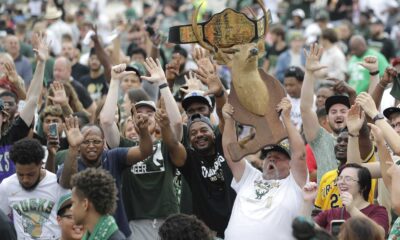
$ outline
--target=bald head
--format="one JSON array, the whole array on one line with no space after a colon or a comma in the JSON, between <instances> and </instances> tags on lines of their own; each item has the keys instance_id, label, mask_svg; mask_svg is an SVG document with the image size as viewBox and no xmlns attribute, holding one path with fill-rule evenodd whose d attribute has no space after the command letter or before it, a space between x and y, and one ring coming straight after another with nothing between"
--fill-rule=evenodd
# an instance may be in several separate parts
<instances>
[{"instance_id":1,"label":"bald head","mask_svg":"<svg viewBox=\"0 0 400 240\"><path fill-rule=\"evenodd\" d=\"M8 35L5 39L5 48L8 53L13 57L13 59L17 58L19 56L20 48L19 39L14 35Z\"/></svg>"},{"instance_id":2,"label":"bald head","mask_svg":"<svg viewBox=\"0 0 400 240\"><path fill-rule=\"evenodd\" d=\"M53 72L54 78L54 80L58 81L67 82L69 81L71 75L72 67L71 62L65 57L60 57L55 60Z\"/></svg>"},{"instance_id":3,"label":"bald head","mask_svg":"<svg viewBox=\"0 0 400 240\"><path fill-rule=\"evenodd\" d=\"M349 45L350 47L351 53L359 57L363 56L363 55L367 49L367 44L365 40L362 36L358 35L351 37Z\"/></svg>"}]
</instances>

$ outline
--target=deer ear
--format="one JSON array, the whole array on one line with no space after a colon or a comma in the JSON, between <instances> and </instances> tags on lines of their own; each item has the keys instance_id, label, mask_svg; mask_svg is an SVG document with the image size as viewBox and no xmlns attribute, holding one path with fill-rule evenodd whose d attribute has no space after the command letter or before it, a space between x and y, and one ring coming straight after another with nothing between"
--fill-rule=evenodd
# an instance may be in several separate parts
<instances>
[{"instance_id":1,"label":"deer ear","mask_svg":"<svg viewBox=\"0 0 400 240\"><path fill-rule=\"evenodd\" d=\"M260 38L257 43L257 47L259 51L258 55L260 59L261 58L264 57L265 53L265 42L263 38Z\"/></svg>"}]
</instances>

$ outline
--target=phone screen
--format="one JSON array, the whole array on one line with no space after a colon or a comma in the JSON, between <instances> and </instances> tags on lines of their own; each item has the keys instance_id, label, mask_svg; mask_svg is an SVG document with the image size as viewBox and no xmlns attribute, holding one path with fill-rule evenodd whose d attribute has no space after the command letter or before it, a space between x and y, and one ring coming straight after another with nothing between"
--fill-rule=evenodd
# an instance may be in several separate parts
<instances>
[{"instance_id":1,"label":"phone screen","mask_svg":"<svg viewBox=\"0 0 400 240\"><path fill-rule=\"evenodd\" d=\"M58 137L58 134L57 123L51 123L49 126L49 135L52 137Z\"/></svg>"}]
</instances>

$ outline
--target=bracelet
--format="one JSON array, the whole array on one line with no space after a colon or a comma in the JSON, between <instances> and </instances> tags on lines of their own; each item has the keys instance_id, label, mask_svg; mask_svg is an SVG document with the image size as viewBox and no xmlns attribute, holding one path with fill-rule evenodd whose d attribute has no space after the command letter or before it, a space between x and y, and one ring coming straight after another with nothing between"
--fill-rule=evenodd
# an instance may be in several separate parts
<instances>
[{"instance_id":1,"label":"bracelet","mask_svg":"<svg viewBox=\"0 0 400 240\"><path fill-rule=\"evenodd\" d=\"M213 95L217 98L221 98L220 97L224 96L225 91L223 90L222 89L221 93Z\"/></svg>"},{"instance_id":2,"label":"bracelet","mask_svg":"<svg viewBox=\"0 0 400 240\"><path fill-rule=\"evenodd\" d=\"M160 90L169 86L168 85L167 83L162 83L164 84L159 85L159 88Z\"/></svg>"},{"instance_id":3,"label":"bracelet","mask_svg":"<svg viewBox=\"0 0 400 240\"><path fill-rule=\"evenodd\" d=\"M372 76L376 76L375 75L379 74L379 70L378 70L374 72L370 72L371 77Z\"/></svg>"},{"instance_id":4,"label":"bracelet","mask_svg":"<svg viewBox=\"0 0 400 240\"><path fill-rule=\"evenodd\" d=\"M348 135L351 137L359 137L359 133L358 135L351 134L353 133L348 132Z\"/></svg>"}]
</instances>

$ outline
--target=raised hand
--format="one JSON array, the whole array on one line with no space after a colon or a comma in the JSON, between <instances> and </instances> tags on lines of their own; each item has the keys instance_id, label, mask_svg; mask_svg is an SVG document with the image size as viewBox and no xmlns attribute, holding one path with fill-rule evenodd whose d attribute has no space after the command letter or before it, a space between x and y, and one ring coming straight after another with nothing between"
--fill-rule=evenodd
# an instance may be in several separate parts
<instances>
[{"instance_id":1,"label":"raised hand","mask_svg":"<svg viewBox=\"0 0 400 240\"><path fill-rule=\"evenodd\" d=\"M69 100L67 96L64 88L64 84L58 81L54 81L50 86L51 89L53 93L53 96L48 95L48 97L53 103L54 104L59 104L62 106L64 106L68 104Z\"/></svg>"},{"instance_id":2,"label":"raised hand","mask_svg":"<svg viewBox=\"0 0 400 240\"><path fill-rule=\"evenodd\" d=\"M170 121L167 114L165 109L161 107L162 108L157 109L155 116L156 123L163 129L168 128L170 125Z\"/></svg>"},{"instance_id":3,"label":"raised hand","mask_svg":"<svg viewBox=\"0 0 400 240\"><path fill-rule=\"evenodd\" d=\"M14 63L12 63L6 58L3 59L7 59L4 63L4 68L5 74L8 78L11 83L15 83L19 82L19 77L15 67Z\"/></svg>"},{"instance_id":4,"label":"raised hand","mask_svg":"<svg viewBox=\"0 0 400 240\"><path fill-rule=\"evenodd\" d=\"M166 79L165 74L163 70L159 60L157 59L156 58L156 62L150 57L149 59L148 57L144 63L144 65L145 67L150 74L151 75L150 77L144 76L140 77L143 79L150 82L155 83L159 85L166 83Z\"/></svg>"},{"instance_id":5,"label":"raised hand","mask_svg":"<svg viewBox=\"0 0 400 240\"><path fill-rule=\"evenodd\" d=\"M168 82L169 81L170 82L175 80L175 79L179 74L179 70L180 66L179 62L179 58L181 58L181 56L180 56L176 59L172 59L170 63L166 64L166 70L165 74Z\"/></svg>"},{"instance_id":6,"label":"raised hand","mask_svg":"<svg viewBox=\"0 0 400 240\"><path fill-rule=\"evenodd\" d=\"M395 67L390 66L386 68L383 76L379 84L381 84L382 87L388 87L386 86L393 82L396 77L397 77L398 73Z\"/></svg>"},{"instance_id":7,"label":"raised hand","mask_svg":"<svg viewBox=\"0 0 400 240\"><path fill-rule=\"evenodd\" d=\"M385 142L383 134L380 128L373 124L369 123L368 124L369 128L370 126L371 132L373 136L374 141L378 144L378 143L380 144L384 144Z\"/></svg>"},{"instance_id":8,"label":"raised hand","mask_svg":"<svg viewBox=\"0 0 400 240\"><path fill-rule=\"evenodd\" d=\"M324 68L326 68L326 66L322 66L319 61L321 57L323 49L318 46L318 44L313 44L310 46L310 50L309 52L305 50L304 51L306 56L306 60L305 69L310 72L313 73L320 70Z\"/></svg>"},{"instance_id":9,"label":"raised hand","mask_svg":"<svg viewBox=\"0 0 400 240\"><path fill-rule=\"evenodd\" d=\"M286 97L282 99L278 105L277 104L276 111L279 113L281 113L281 115L284 121L290 121L290 114L292 106L290 100Z\"/></svg>"},{"instance_id":10,"label":"raised hand","mask_svg":"<svg viewBox=\"0 0 400 240\"><path fill-rule=\"evenodd\" d=\"M121 80L125 77L131 74L137 74L133 71L125 71L126 67L126 64L120 64L112 67L111 75L111 79L114 80Z\"/></svg>"},{"instance_id":11,"label":"raised hand","mask_svg":"<svg viewBox=\"0 0 400 240\"><path fill-rule=\"evenodd\" d=\"M208 89L204 94L205 96L210 95L215 95L219 96L224 90L222 83L219 78L216 69L216 65L214 65L210 68L206 69L203 65L199 65L199 69L195 70L197 78L204 84L207 85Z\"/></svg>"},{"instance_id":12,"label":"raised hand","mask_svg":"<svg viewBox=\"0 0 400 240\"><path fill-rule=\"evenodd\" d=\"M378 71L378 61L376 57L374 56L369 56L365 57L363 62L357 63L360 65L369 70L369 72L374 72Z\"/></svg>"},{"instance_id":13,"label":"raised hand","mask_svg":"<svg viewBox=\"0 0 400 240\"><path fill-rule=\"evenodd\" d=\"M35 44L33 51L35 52L36 56L36 60L39 61L44 62L48 59L49 55L49 47L47 43L47 39L44 32L42 32L35 34L33 37Z\"/></svg>"},{"instance_id":14,"label":"raised hand","mask_svg":"<svg viewBox=\"0 0 400 240\"><path fill-rule=\"evenodd\" d=\"M132 118L135 129L136 132L140 135L144 134L144 133L148 132L149 122L148 116L144 114L141 114L137 113L136 108L134 104L132 104L131 112L132 114Z\"/></svg>"},{"instance_id":15,"label":"raised hand","mask_svg":"<svg viewBox=\"0 0 400 240\"><path fill-rule=\"evenodd\" d=\"M222 109L222 113L225 120L228 119L232 119L232 115L234 114L234 109L232 105L227 102L227 104L226 102Z\"/></svg>"},{"instance_id":16,"label":"raised hand","mask_svg":"<svg viewBox=\"0 0 400 240\"><path fill-rule=\"evenodd\" d=\"M352 87L345 82L345 81L334 78L328 78L327 80L333 81L334 82L334 86L333 84L332 89L335 93L341 95L339 94L347 93L355 91Z\"/></svg>"},{"instance_id":17,"label":"raised hand","mask_svg":"<svg viewBox=\"0 0 400 240\"><path fill-rule=\"evenodd\" d=\"M363 112L358 104L354 104L356 105L352 105L347 114L347 126L349 134L351 134L355 136L358 135L361 128L364 122L365 118L365 113Z\"/></svg>"},{"instance_id":18,"label":"raised hand","mask_svg":"<svg viewBox=\"0 0 400 240\"><path fill-rule=\"evenodd\" d=\"M186 75L184 77L186 82L187 83L181 86L180 90L186 93L188 93L195 90L204 90L202 82L200 81L192 71L191 71Z\"/></svg>"},{"instance_id":19,"label":"raised hand","mask_svg":"<svg viewBox=\"0 0 400 240\"><path fill-rule=\"evenodd\" d=\"M210 58L210 54L206 49L198 47L196 47L193 52L192 54L193 58L198 66L202 66L206 69L213 69L214 67L212 62Z\"/></svg>"},{"instance_id":20,"label":"raised hand","mask_svg":"<svg viewBox=\"0 0 400 240\"><path fill-rule=\"evenodd\" d=\"M84 140L84 139L90 132L90 130L86 131L84 136L81 132L79 128L79 121L77 117L74 117L70 116L65 119L64 128L67 136L68 142L70 147L74 147L75 148L79 147Z\"/></svg>"},{"instance_id":21,"label":"raised hand","mask_svg":"<svg viewBox=\"0 0 400 240\"><path fill-rule=\"evenodd\" d=\"M303 188L303 198L305 202L314 203L316 197L318 192L318 184L314 182L309 182L305 184Z\"/></svg>"},{"instance_id":22,"label":"raised hand","mask_svg":"<svg viewBox=\"0 0 400 240\"><path fill-rule=\"evenodd\" d=\"M59 139L58 137L54 137L49 135L47 137L47 147L49 154L54 155L52 156L56 155L56 153L60 147L59 143Z\"/></svg>"},{"instance_id":23,"label":"raised hand","mask_svg":"<svg viewBox=\"0 0 400 240\"><path fill-rule=\"evenodd\" d=\"M357 96L356 101L357 104L362 107L362 108L365 112L370 118L374 118L379 112L378 112L374 101L371 96L367 93L366 92L362 92Z\"/></svg>"}]
</instances>

